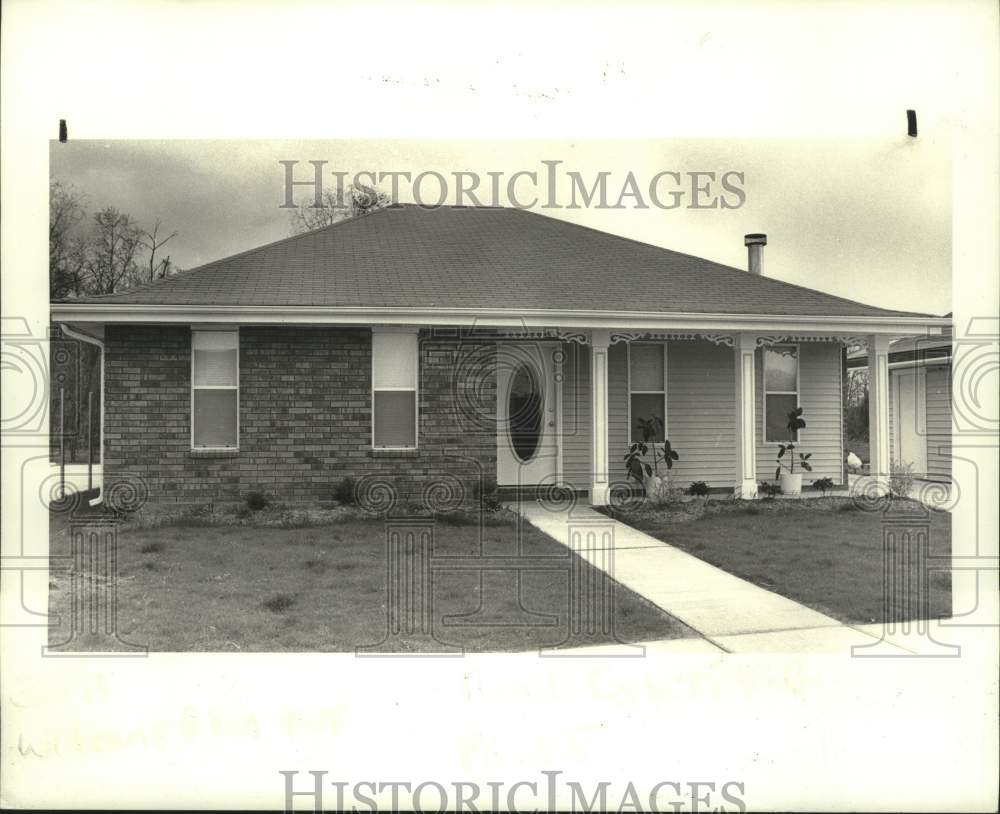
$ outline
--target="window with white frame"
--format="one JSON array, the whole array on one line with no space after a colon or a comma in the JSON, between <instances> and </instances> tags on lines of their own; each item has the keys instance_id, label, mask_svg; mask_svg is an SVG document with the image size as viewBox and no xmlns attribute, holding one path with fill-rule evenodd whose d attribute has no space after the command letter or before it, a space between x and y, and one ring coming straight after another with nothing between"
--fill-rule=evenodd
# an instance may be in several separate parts
<instances>
[{"instance_id":1,"label":"window with white frame","mask_svg":"<svg viewBox=\"0 0 1000 814\"><path fill-rule=\"evenodd\" d=\"M192 331L192 413L191 441L193 449L238 449L239 334L237 330L214 331Z\"/></svg>"},{"instance_id":2,"label":"window with white frame","mask_svg":"<svg viewBox=\"0 0 1000 814\"><path fill-rule=\"evenodd\" d=\"M654 416L659 419L654 443L663 443L665 436L666 406L666 362L665 345L661 343L631 343L629 347L630 417L630 441L643 441L643 434L638 424L638 420L647 420Z\"/></svg>"},{"instance_id":3,"label":"window with white frame","mask_svg":"<svg viewBox=\"0 0 1000 814\"><path fill-rule=\"evenodd\" d=\"M788 414L799 405L799 348L795 345L776 345L763 349L763 374L764 390L763 401L765 442L785 442L789 440L789 433L787 428Z\"/></svg>"},{"instance_id":4,"label":"window with white frame","mask_svg":"<svg viewBox=\"0 0 1000 814\"><path fill-rule=\"evenodd\" d=\"M373 416L372 443L375 448L415 448L417 444L417 421L418 337L416 332L374 331L372 337L372 412Z\"/></svg>"}]
</instances>

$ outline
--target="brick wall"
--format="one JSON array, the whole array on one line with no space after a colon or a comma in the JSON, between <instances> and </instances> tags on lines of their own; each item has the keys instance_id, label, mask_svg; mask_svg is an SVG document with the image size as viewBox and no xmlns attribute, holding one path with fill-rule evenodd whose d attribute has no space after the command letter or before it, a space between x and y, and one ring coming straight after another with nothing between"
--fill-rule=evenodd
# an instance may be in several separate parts
<instances>
[{"instance_id":1,"label":"brick wall","mask_svg":"<svg viewBox=\"0 0 1000 814\"><path fill-rule=\"evenodd\" d=\"M190 444L190 330L185 326L109 326L106 335L105 485L109 490L116 481L141 480L151 502L201 502L239 500L251 491L261 491L275 499L294 502L330 499L334 485L349 475L377 500L379 493L374 481L386 481L401 500L446 504L481 475L496 477L494 344L489 338L472 340L445 332L421 332L420 342L419 450L400 453L371 450L371 333L366 329L249 327L240 329L240 451L194 452Z\"/></svg>"}]
</instances>

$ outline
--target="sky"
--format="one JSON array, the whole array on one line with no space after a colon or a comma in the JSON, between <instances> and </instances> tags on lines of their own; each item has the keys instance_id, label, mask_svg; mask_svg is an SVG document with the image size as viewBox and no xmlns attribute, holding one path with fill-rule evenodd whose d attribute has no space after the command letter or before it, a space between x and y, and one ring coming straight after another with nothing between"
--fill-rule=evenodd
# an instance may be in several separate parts
<instances>
[{"instance_id":1,"label":"sky","mask_svg":"<svg viewBox=\"0 0 1000 814\"><path fill-rule=\"evenodd\" d=\"M537 173L538 185L521 176L512 191L522 205L539 197L533 211L745 269L744 233L763 232L769 237L762 261L764 275L887 308L942 314L951 310L951 170L948 152L935 142L901 135L891 140L740 139L546 140L145 141L72 141L50 145L50 177L78 188L90 212L113 205L148 226L161 219L165 233L178 232L165 249L177 267L187 269L291 235L289 210L284 209L286 161L296 161L295 180L313 180L311 161L322 161L326 189L336 188L336 173L378 172L440 173L448 183L446 203L457 203L455 172L475 172L482 179L477 193L482 204L509 205L507 185L516 171ZM607 205L615 205L631 172L640 196L624 196L621 209L572 204L572 171L589 187L606 171ZM427 175L417 191L401 176L396 201L437 203L441 189L434 175ZM659 176L659 201L669 204L676 189L680 206L668 209L656 207L648 191L652 178L667 171L680 176ZM547 161L556 161L554 199L560 208L548 208ZM693 208L719 197L733 208ZM492 198L490 172L501 173L497 198ZM310 200L310 187L295 187L295 201ZM740 188L742 197L719 185L727 172L730 188ZM694 185L708 186L708 193L693 193ZM378 186L390 193L391 177Z\"/></svg>"}]
</instances>

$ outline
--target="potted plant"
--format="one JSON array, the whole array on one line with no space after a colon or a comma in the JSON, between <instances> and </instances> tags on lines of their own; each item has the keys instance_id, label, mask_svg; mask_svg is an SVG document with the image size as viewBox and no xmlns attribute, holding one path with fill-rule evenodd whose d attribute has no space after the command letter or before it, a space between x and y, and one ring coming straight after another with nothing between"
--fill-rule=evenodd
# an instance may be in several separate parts
<instances>
[{"instance_id":1,"label":"potted plant","mask_svg":"<svg viewBox=\"0 0 1000 814\"><path fill-rule=\"evenodd\" d=\"M655 498L659 495L663 481L659 474L658 465L661 460L669 471L679 456L672 448L669 440L664 440L661 451L653 440L663 425L662 420L655 415L647 419L637 418L637 426L643 437L642 441L633 442L624 457L627 477L643 485L648 498ZM652 466L644 459L652 447Z\"/></svg>"},{"instance_id":2,"label":"potted plant","mask_svg":"<svg viewBox=\"0 0 1000 814\"><path fill-rule=\"evenodd\" d=\"M806 427L806 423L802 417L803 408L797 407L787 414L787 427L789 434L789 443L779 445L775 478L779 481L781 493L789 495L800 495L802 486L802 474L795 471L796 455L795 451L796 447L795 442L798 431ZM808 461L812 453L803 454L798 452L799 467L803 470L811 472L812 468ZM787 452L789 457L784 458Z\"/></svg>"}]
</instances>

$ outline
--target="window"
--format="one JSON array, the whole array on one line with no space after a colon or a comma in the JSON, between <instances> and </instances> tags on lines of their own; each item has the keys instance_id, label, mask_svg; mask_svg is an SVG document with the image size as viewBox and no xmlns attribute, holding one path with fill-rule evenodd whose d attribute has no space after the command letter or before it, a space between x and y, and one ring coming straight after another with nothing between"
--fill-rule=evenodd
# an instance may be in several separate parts
<instances>
[{"instance_id":1,"label":"window","mask_svg":"<svg viewBox=\"0 0 1000 814\"><path fill-rule=\"evenodd\" d=\"M192 331L192 447L196 449L238 449L238 422L239 336L238 331Z\"/></svg>"},{"instance_id":2,"label":"window","mask_svg":"<svg viewBox=\"0 0 1000 814\"><path fill-rule=\"evenodd\" d=\"M660 420L654 439L654 443L663 443L665 438L666 402L666 361L665 346L661 343L631 343L629 349L630 405L631 441L643 441L643 434L638 425L638 419L647 420L654 416Z\"/></svg>"},{"instance_id":3,"label":"window","mask_svg":"<svg viewBox=\"0 0 1000 814\"><path fill-rule=\"evenodd\" d=\"M793 345L776 345L764 349L764 416L765 442L785 442L789 440L787 414L799 405L798 382L798 347ZM793 440L798 441L797 436Z\"/></svg>"},{"instance_id":4,"label":"window","mask_svg":"<svg viewBox=\"0 0 1000 814\"><path fill-rule=\"evenodd\" d=\"M417 397L418 337L416 332L375 331L372 336L373 419L372 442L375 448L415 448L417 444Z\"/></svg>"}]
</instances>

